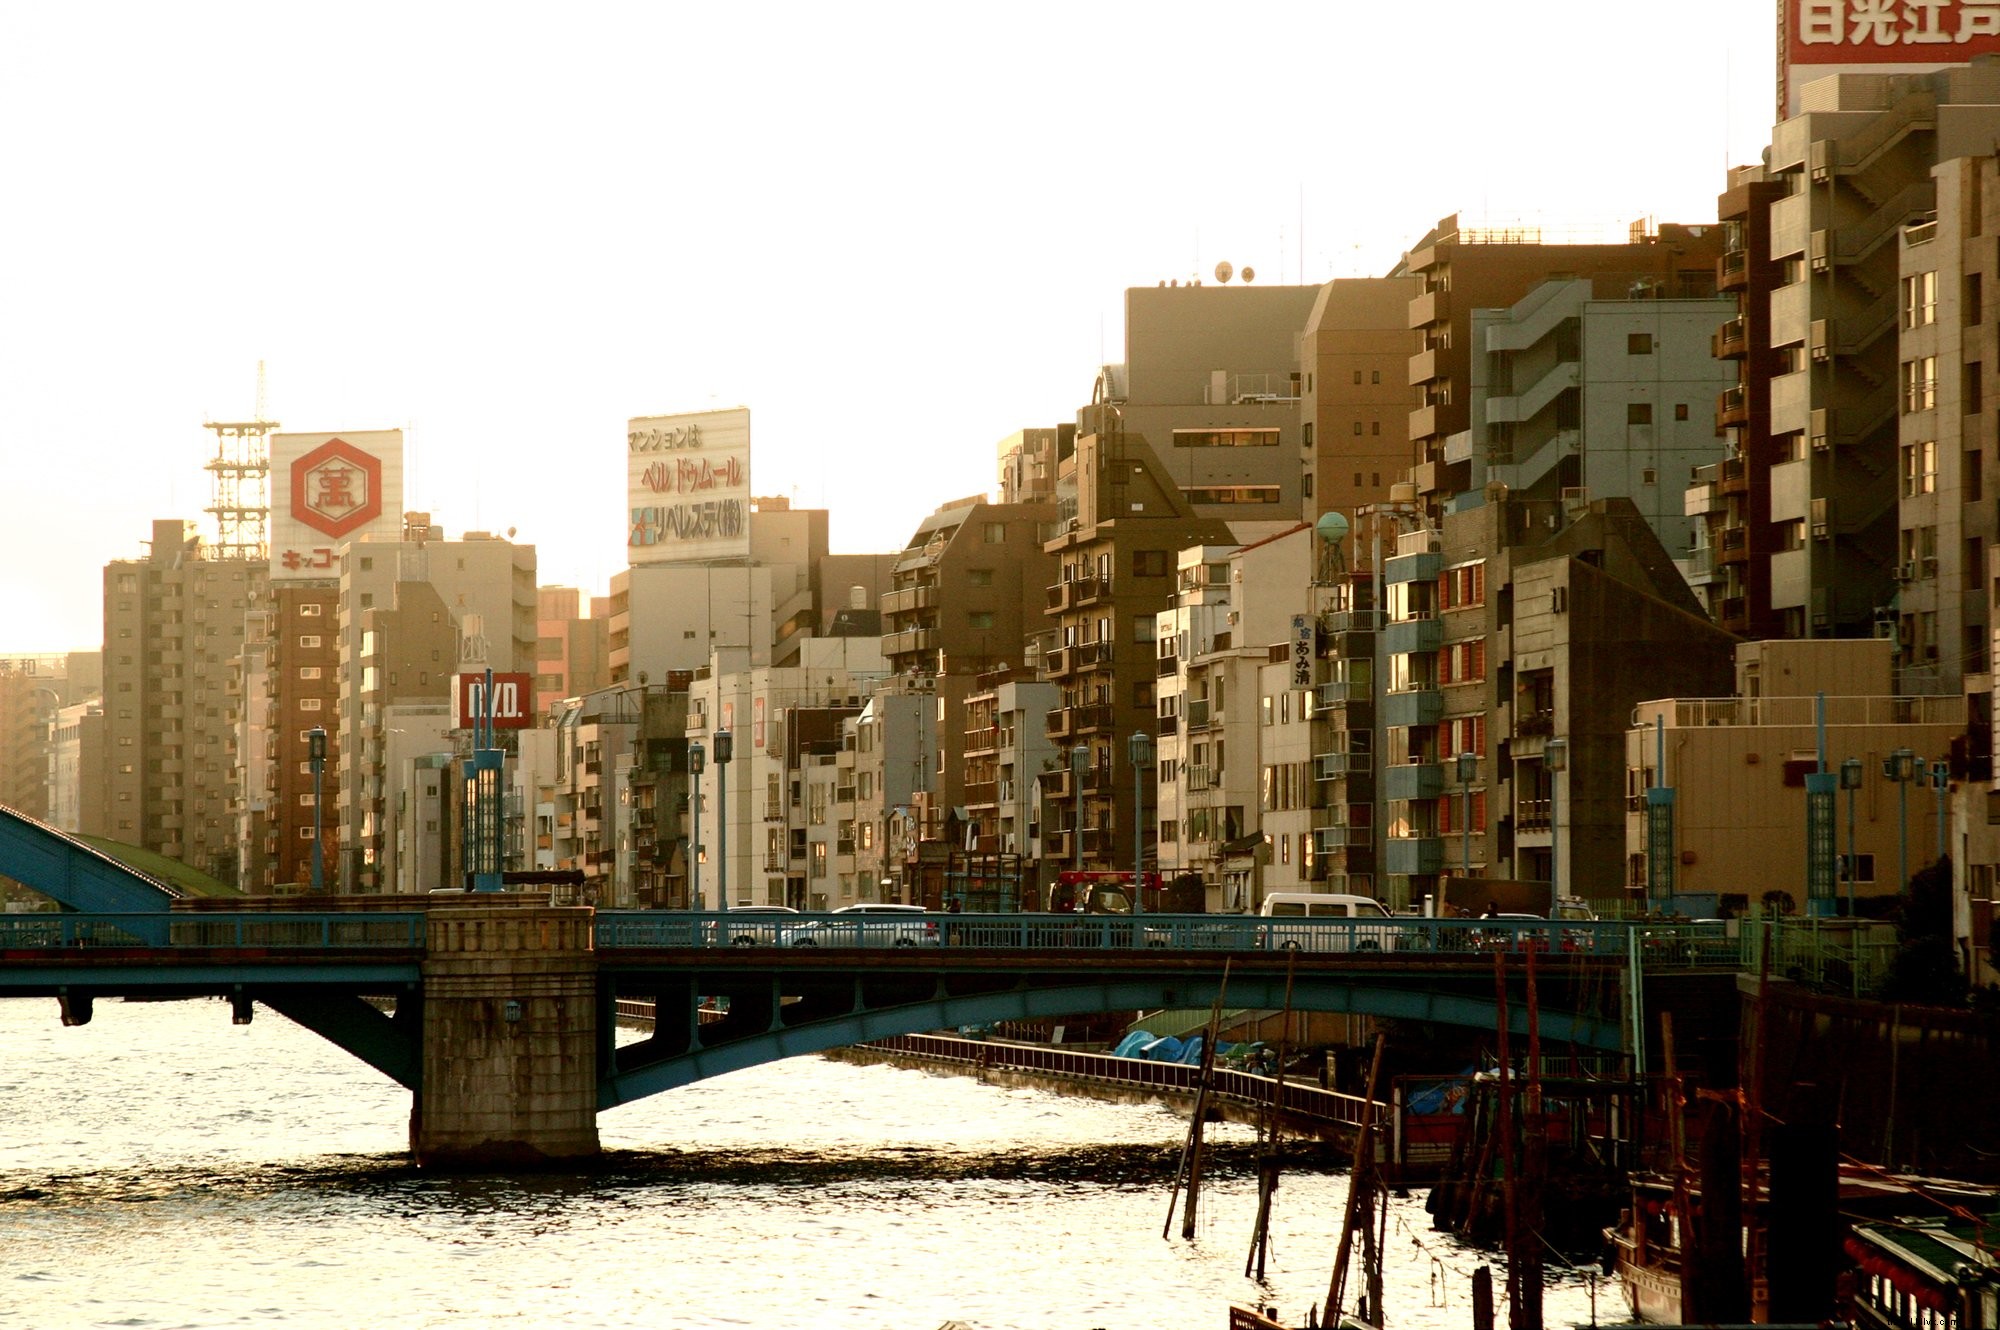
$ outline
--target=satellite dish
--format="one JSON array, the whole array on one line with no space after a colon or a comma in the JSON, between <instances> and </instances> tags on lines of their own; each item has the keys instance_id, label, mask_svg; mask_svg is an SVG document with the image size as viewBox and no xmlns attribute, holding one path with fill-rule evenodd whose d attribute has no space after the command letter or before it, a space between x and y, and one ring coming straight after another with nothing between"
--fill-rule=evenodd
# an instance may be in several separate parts
<instances>
[{"instance_id":1,"label":"satellite dish","mask_svg":"<svg viewBox=\"0 0 2000 1330\"><path fill-rule=\"evenodd\" d=\"M1215 279L1220 283L1227 284L1235 272L1232 265L1229 261L1225 260L1218 263L1214 270Z\"/></svg>"},{"instance_id":2,"label":"satellite dish","mask_svg":"<svg viewBox=\"0 0 2000 1330\"><path fill-rule=\"evenodd\" d=\"M1246 265L1241 271L1241 278L1246 284L1255 280L1255 272L1254 268Z\"/></svg>"}]
</instances>

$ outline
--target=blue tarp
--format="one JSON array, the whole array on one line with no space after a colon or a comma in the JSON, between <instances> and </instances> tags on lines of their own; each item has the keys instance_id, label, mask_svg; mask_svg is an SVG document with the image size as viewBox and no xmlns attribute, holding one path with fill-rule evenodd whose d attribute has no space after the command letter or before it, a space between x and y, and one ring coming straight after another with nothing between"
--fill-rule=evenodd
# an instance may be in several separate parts
<instances>
[{"instance_id":1,"label":"blue tarp","mask_svg":"<svg viewBox=\"0 0 2000 1330\"><path fill-rule=\"evenodd\" d=\"M1142 1030L1134 1030L1126 1035L1112 1050L1112 1056L1124 1058L1136 1058L1141 1056L1140 1049L1157 1039L1152 1033Z\"/></svg>"}]
</instances>

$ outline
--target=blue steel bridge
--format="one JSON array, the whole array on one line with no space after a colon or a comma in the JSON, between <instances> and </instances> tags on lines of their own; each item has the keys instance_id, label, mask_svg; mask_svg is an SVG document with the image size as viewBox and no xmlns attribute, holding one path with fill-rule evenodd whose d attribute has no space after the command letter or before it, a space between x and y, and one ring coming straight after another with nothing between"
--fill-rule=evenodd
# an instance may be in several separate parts
<instances>
[{"instance_id":1,"label":"blue steel bridge","mask_svg":"<svg viewBox=\"0 0 2000 1330\"><path fill-rule=\"evenodd\" d=\"M540 1031L561 1060L589 1073L582 1092L591 1112L756 1064L902 1034L1085 1013L1207 1006L1220 996L1234 1009L1309 1011L1349 1013L1495 1030L1504 993L1509 1029L1526 1035L1525 979L1531 955L1538 975L1540 1035L1553 1047L1631 1051L1645 1004L1634 985L1703 975L1733 993L1738 944L1714 925L1551 924L1544 920L1313 920L1223 916L934 915L862 932L854 917L562 909L515 896L340 897L193 901L34 821L0 810L0 870L54 899L61 912L0 915L0 996L53 998L66 1024L92 1020L97 998L219 996L244 1023L259 1003L326 1038L416 1093L420 1119L443 1058L508 1058L509 1037ZM620 1045L614 1038L616 1004L631 998L654 1003L650 1036ZM545 973L559 951L565 990Z\"/></svg>"}]
</instances>

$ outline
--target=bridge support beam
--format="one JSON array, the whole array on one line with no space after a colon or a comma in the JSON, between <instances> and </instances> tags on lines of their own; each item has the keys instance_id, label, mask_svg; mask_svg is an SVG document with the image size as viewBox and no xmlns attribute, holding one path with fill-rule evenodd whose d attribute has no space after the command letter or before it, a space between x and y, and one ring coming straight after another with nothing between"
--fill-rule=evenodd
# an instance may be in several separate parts
<instances>
[{"instance_id":1,"label":"bridge support beam","mask_svg":"<svg viewBox=\"0 0 2000 1330\"><path fill-rule=\"evenodd\" d=\"M411 1120L411 1149L420 1166L462 1169L515 1168L596 1155L597 1035L596 958L591 946L590 909L514 906L432 910L427 918L421 1076Z\"/></svg>"}]
</instances>

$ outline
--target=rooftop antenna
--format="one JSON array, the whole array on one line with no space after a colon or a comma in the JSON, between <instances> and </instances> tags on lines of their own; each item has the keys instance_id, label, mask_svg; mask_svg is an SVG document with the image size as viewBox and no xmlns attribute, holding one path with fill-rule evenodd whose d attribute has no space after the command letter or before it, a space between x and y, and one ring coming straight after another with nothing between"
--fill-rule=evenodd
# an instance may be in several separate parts
<instances>
[{"instance_id":1,"label":"rooftop antenna","mask_svg":"<svg viewBox=\"0 0 2000 1330\"><path fill-rule=\"evenodd\" d=\"M245 421L207 421L203 426L216 434L215 454L205 467L211 476L211 501L205 510L216 519L215 556L222 561L261 561L268 558L269 478L268 436L278 424L266 418L266 363L259 359L252 419Z\"/></svg>"}]
</instances>

